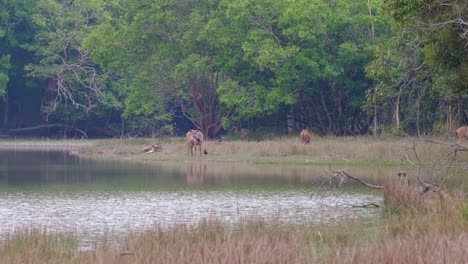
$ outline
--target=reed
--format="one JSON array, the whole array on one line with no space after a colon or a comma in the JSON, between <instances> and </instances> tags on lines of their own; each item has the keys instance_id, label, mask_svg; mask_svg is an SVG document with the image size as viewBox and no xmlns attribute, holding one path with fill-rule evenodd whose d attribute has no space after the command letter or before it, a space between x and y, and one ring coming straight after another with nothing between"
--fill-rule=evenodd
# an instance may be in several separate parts
<instances>
[{"instance_id":1,"label":"reed","mask_svg":"<svg viewBox=\"0 0 468 264\"><path fill-rule=\"evenodd\" d=\"M17 230L12 234L8 235L1 244L0 252L1 263L63 263L74 259L78 251L78 241L72 233L50 233L44 228L32 227L27 229Z\"/></svg>"},{"instance_id":2,"label":"reed","mask_svg":"<svg viewBox=\"0 0 468 264\"><path fill-rule=\"evenodd\" d=\"M410 214L406 214L394 215L384 219L381 226L378 228L369 241L356 241L356 244L349 247L337 247L326 256L322 257L323 263L468 263L468 256L467 252L468 244L468 223L467 219L463 218L460 213L460 207L456 207L457 209L442 212L430 211L414 211Z\"/></svg>"}]
</instances>

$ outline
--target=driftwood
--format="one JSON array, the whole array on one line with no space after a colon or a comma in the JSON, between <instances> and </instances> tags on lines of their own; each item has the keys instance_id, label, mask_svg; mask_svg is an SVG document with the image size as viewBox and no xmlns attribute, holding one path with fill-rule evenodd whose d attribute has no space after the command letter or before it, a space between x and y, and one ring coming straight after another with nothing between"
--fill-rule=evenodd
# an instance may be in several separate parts
<instances>
[{"instance_id":1,"label":"driftwood","mask_svg":"<svg viewBox=\"0 0 468 264\"><path fill-rule=\"evenodd\" d=\"M152 144L148 147L144 148L143 152L147 154L149 154L155 152L161 152L163 149L160 143L155 143L157 144Z\"/></svg>"},{"instance_id":2,"label":"driftwood","mask_svg":"<svg viewBox=\"0 0 468 264\"><path fill-rule=\"evenodd\" d=\"M72 126L65 124L50 124L46 125L42 125L31 127L13 129L8 131L6 135L13 135L22 133L35 131L43 129L58 128L65 128L73 130L80 133L84 138L88 137L85 131L82 130Z\"/></svg>"}]
</instances>

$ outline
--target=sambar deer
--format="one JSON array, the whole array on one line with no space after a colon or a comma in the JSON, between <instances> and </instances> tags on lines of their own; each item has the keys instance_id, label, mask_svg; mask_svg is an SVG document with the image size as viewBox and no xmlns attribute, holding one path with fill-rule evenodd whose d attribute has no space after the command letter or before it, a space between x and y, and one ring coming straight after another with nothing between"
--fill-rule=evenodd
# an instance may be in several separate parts
<instances>
[{"instance_id":1,"label":"sambar deer","mask_svg":"<svg viewBox=\"0 0 468 264\"><path fill-rule=\"evenodd\" d=\"M456 143L460 144L463 139L464 139L468 140L468 126L463 126L461 127L456 130L456 134L458 138L458 142Z\"/></svg>"},{"instance_id":2,"label":"sambar deer","mask_svg":"<svg viewBox=\"0 0 468 264\"><path fill-rule=\"evenodd\" d=\"M203 133L199 130L189 130L186 134L187 141L188 155L189 153L192 157L193 155L193 148L195 148L195 153L196 155L197 145L199 148L199 152L201 157L201 148L204 137L203 138Z\"/></svg>"},{"instance_id":3,"label":"sambar deer","mask_svg":"<svg viewBox=\"0 0 468 264\"><path fill-rule=\"evenodd\" d=\"M308 144L306 143L310 143L311 134L310 134L308 130L304 128L300 133L300 138L302 142Z\"/></svg>"}]
</instances>

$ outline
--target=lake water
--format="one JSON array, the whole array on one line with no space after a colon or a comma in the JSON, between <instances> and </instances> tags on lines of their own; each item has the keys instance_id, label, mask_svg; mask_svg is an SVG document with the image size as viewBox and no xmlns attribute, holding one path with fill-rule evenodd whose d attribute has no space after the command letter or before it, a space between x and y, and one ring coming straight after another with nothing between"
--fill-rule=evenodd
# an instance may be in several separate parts
<instances>
[{"instance_id":1,"label":"lake water","mask_svg":"<svg viewBox=\"0 0 468 264\"><path fill-rule=\"evenodd\" d=\"M75 231L83 240L90 240L104 233L125 233L131 230L145 230L155 225L166 227L179 223L194 224L203 219L214 218L229 222L235 222L245 218L254 217L295 222L322 222L331 223L350 218L376 219L380 214L380 209L356 208L351 205L371 203L382 203L381 194L369 192L356 186L341 192L326 193L322 191L318 192L316 187L323 182L323 168L302 166L296 167L273 165L264 166L243 164L214 164L201 161L188 161L184 163L161 166L155 165L138 165L126 162L86 160L70 155L64 151L0 151L0 236L19 228L35 227L44 227L52 231Z\"/></svg>"}]
</instances>

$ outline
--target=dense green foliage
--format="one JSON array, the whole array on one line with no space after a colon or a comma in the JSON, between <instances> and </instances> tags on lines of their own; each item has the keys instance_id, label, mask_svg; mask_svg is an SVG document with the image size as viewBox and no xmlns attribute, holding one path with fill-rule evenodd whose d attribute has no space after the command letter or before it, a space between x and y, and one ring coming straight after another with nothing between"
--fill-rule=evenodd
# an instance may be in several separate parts
<instances>
[{"instance_id":1,"label":"dense green foliage","mask_svg":"<svg viewBox=\"0 0 468 264\"><path fill-rule=\"evenodd\" d=\"M211 138L224 132L233 133L245 131L295 133L304 126L319 134L353 135L384 131L400 134L417 134L448 131L467 120L468 91L467 16L467 11L461 0L451 0L449 7L433 1L329 0L297 0L293 1L253 0L230 1L226 0L51 0L29 1L0 0L0 89L1 132L14 134L20 131L14 129L46 124L66 124L84 131L90 136L126 136L181 135L188 128L198 127ZM44 131L51 137L55 131Z\"/></svg>"},{"instance_id":2,"label":"dense green foliage","mask_svg":"<svg viewBox=\"0 0 468 264\"><path fill-rule=\"evenodd\" d=\"M367 75L376 81L376 87L369 95L369 109L375 104L384 123L391 123L397 133L413 131L419 135L431 131L436 132L451 131L461 123L467 123L468 87L468 7L463 0L436 1L428 0L410 0L406 1L386 0L383 6L392 16L392 33L387 41L380 44L372 62L367 67Z\"/></svg>"}]
</instances>

